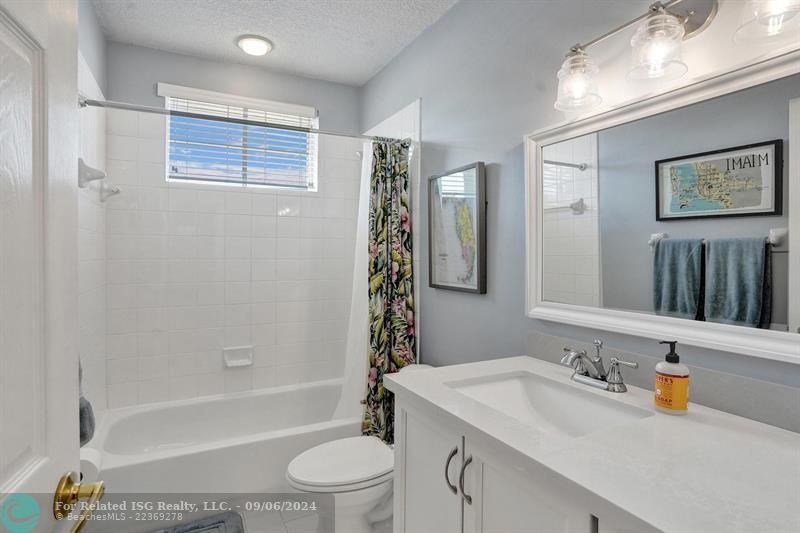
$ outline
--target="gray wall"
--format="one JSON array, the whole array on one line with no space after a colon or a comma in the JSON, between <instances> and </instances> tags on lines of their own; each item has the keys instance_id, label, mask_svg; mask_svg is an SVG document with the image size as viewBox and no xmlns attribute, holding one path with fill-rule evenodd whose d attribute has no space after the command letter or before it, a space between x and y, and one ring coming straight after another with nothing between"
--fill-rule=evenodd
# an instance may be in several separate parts
<instances>
[{"instance_id":1,"label":"gray wall","mask_svg":"<svg viewBox=\"0 0 800 533\"><path fill-rule=\"evenodd\" d=\"M79 0L79 50L85 59L101 90L106 94L107 88L106 61L106 42L94 10L91 0Z\"/></svg>"},{"instance_id":2,"label":"gray wall","mask_svg":"<svg viewBox=\"0 0 800 533\"><path fill-rule=\"evenodd\" d=\"M105 96L109 99L144 105L163 106L163 99L156 96L156 84L161 82L244 96L312 106L319 110L321 128L358 133L360 124L360 90L355 87L270 71L256 67L209 60L136 46L110 42L107 51L108 90Z\"/></svg>"},{"instance_id":3,"label":"gray wall","mask_svg":"<svg viewBox=\"0 0 800 533\"><path fill-rule=\"evenodd\" d=\"M655 218L655 194L654 161L658 160L759 142L784 139L784 152L787 148L789 125L789 100L800 96L800 75L788 78L603 131L598 136L600 207L603 303L606 308L631 309L652 312L652 255L646 243L652 233L664 232L675 238L766 237L770 228L788 227L788 216L745 217L657 222ZM787 324L788 254L775 253L773 257L774 288L773 324ZM784 214L788 205L788 165L783 166L783 198Z\"/></svg>"},{"instance_id":4,"label":"gray wall","mask_svg":"<svg viewBox=\"0 0 800 533\"><path fill-rule=\"evenodd\" d=\"M423 178L479 159L487 163L488 207L488 294L480 296L428 288L426 267L421 274L421 359L438 366L527 353L527 337L532 330L586 341L601 335L612 348L659 357L665 352L654 340L600 332L527 319L524 314L525 272L524 169L522 135L563 119L551 106L555 98L556 72L567 47L597 33L598 28L611 28L630 17L633 7L646 9L646 2L634 7L630 2L584 2L578 3L514 1L490 2L462 0L374 77L363 89L362 129L366 129L420 96L422 100ZM687 363L800 388L800 366L683 346L681 350ZM422 265L427 265L427 213L422 209L422 226L416 234L422 241ZM424 206L427 202L426 187L422 187Z\"/></svg>"}]
</instances>

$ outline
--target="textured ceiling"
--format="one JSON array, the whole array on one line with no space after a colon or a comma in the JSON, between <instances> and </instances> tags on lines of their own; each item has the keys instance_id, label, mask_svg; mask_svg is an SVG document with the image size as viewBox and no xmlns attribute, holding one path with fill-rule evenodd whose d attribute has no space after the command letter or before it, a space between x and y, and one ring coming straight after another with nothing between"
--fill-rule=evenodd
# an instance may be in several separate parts
<instances>
[{"instance_id":1,"label":"textured ceiling","mask_svg":"<svg viewBox=\"0 0 800 533\"><path fill-rule=\"evenodd\" d=\"M105 36L112 41L140 45L190 55L248 64L315 78L361 86L459 0L92 0ZM243 34L263 35L274 43L274 50L262 58L247 56L236 47L235 38Z\"/></svg>"}]
</instances>

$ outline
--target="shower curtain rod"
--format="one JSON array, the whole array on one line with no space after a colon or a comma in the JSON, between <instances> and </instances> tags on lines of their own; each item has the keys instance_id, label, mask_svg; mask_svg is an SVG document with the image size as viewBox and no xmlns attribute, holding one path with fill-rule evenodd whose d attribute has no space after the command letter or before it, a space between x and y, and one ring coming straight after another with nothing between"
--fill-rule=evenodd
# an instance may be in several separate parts
<instances>
[{"instance_id":1,"label":"shower curtain rod","mask_svg":"<svg viewBox=\"0 0 800 533\"><path fill-rule=\"evenodd\" d=\"M287 130L315 134L319 134L373 140L384 140L392 142L410 141L410 139L399 139L384 137L353 134L335 131L310 128L242 119L221 117L196 113L173 110L163 108L112 101L103 101L90 99L79 95L78 102L79 108L90 107L108 108L157 114L169 116L174 116L239 124Z\"/></svg>"},{"instance_id":2,"label":"shower curtain rod","mask_svg":"<svg viewBox=\"0 0 800 533\"><path fill-rule=\"evenodd\" d=\"M589 166L585 163L576 163L564 162L552 160L544 160L543 163L552 165L557 166L569 167L578 169L584 172Z\"/></svg>"}]
</instances>

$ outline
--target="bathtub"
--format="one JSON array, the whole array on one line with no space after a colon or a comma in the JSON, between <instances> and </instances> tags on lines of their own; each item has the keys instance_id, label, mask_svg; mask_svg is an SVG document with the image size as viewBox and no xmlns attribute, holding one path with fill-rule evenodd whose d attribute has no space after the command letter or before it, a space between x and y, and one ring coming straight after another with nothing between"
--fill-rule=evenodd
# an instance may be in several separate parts
<instances>
[{"instance_id":1,"label":"bathtub","mask_svg":"<svg viewBox=\"0 0 800 533\"><path fill-rule=\"evenodd\" d=\"M108 492L167 493L231 492L236 493L292 492L285 480L286 466L297 454L323 442L359 434L361 419L334 419L333 414L341 395L342 380L329 380L291 386L109 410L101 416L95 437L82 451L82 471L97 470L96 476L105 481Z\"/></svg>"}]
</instances>

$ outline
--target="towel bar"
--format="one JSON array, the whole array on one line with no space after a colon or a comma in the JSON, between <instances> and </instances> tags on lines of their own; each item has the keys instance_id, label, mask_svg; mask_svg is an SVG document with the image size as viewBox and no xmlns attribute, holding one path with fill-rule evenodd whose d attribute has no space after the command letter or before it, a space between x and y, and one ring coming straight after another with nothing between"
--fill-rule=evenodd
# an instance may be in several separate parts
<instances>
[{"instance_id":1,"label":"towel bar","mask_svg":"<svg viewBox=\"0 0 800 533\"><path fill-rule=\"evenodd\" d=\"M770 228L768 237L766 237L766 242L774 246L782 246L786 240L788 233L788 228ZM669 238L669 234L665 233L652 233L648 242L651 251L655 251L655 245L659 240Z\"/></svg>"}]
</instances>

